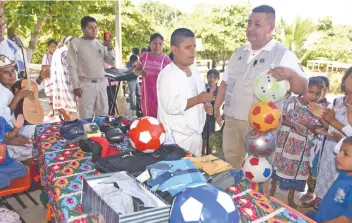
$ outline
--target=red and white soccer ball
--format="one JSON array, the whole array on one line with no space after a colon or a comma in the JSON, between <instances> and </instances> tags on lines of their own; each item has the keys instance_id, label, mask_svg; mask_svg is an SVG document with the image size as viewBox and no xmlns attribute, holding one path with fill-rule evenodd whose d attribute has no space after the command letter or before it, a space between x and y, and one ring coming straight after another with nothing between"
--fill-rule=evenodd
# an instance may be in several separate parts
<instances>
[{"instance_id":1,"label":"red and white soccer ball","mask_svg":"<svg viewBox=\"0 0 352 223\"><path fill-rule=\"evenodd\" d=\"M150 153L156 151L165 141L165 130L162 123L154 117L145 116L137 119L130 125L129 138L131 145L138 150L145 153Z\"/></svg>"},{"instance_id":2,"label":"red and white soccer ball","mask_svg":"<svg viewBox=\"0 0 352 223\"><path fill-rule=\"evenodd\" d=\"M244 161L242 166L242 170L246 178L252 182L257 183L261 183L265 182L269 180L272 174L272 166L267 160L265 157L261 157L253 155L249 155Z\"/></svg>"}]
</instances>

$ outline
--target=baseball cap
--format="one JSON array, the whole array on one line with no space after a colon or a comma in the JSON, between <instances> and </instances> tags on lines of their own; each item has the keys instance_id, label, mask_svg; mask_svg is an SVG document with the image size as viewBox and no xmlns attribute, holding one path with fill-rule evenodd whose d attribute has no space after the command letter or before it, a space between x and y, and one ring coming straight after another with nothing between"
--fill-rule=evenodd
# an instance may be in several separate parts
<instances>
[{"instance_id":1,"label":"baseball cap","mask_svg":"<svg viewBox=\"0 0 352 223\"><path fill-rule=\"evenodd\" d=\"M3 55L0 55L0 68L10 66L10 65L14 65L16 64L15 62L10 60L7 56Z\"/></svg>"}]
</instances>

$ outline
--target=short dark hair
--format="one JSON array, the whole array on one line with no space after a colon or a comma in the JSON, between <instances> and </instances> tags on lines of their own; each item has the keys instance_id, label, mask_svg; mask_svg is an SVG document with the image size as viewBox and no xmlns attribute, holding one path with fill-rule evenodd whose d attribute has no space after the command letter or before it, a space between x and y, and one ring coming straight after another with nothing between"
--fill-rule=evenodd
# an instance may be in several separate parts
<instances>
[{"instance_id":1,"label":"short dark hair","mask_svg":"<svg viewBox=\"0 0 352 223\"><path fill-rule=\"evenodd\" d=\"M267 14L270 19L271 17L272 22L275 23L275 12L274 8L268 5L262 5L255 7L252 11L252 13L265 13Z\"/></svg>"},{"instance_id":2,"label":"short dark hair","mask_svg":"<svg viewBox=\"0 0 352 223\"><path fill-rule=\"evenodd\" d=\"M350 137L346 137L343 142L343 144L345 144L352 145L352 136L348 136Z\"/></svg>"},{"instance_id":3,"label":"short dark hair","mask_svg":"<svg viewBox=\"0 0 352 223\"><path fill-rule=\"evenodd\" d=\"M308 87L313 86L321 87L324 88L325 86L325 84L323 80L319 77L315 76L316 77L311 77L309 78Z\"/></svg>"},{"instance_id":4,"label":"short dark hair","mask_svg":"<svg viewBox=\"0 0 352 223\"><path fill-rule=\"evenodd\" d=\"M139 51L140 53L139 48L133 48L132 51L134 55L139 55Z\"/></svg>"},{"instance_id":5,"label":"short dark hair","mask_svg":"<svg viewBox=\"0 0 352 223\"><path fill-rule=\"evenodd\" d=\"M352 75L352 67L351 67L347 69L341 81L341 91L344 93L346 93L345 83L347 78L351 75Z\"/></svg>"},{"instance_id":6,"label":"short dark hair","mask_svg":"<svg viewBox=\"0 0 352 223\"><path fill-rule=\"evenodd\" d=\"M174 56L172 52L171 52L170 51L169 57L172 62L174 58Z\"/></svg>"},{"instance_id":7,"label":"short dark hair","mask_svg":"<svg viewBox=\"0 0 352 223\"><path fill-rule=\"evenodd\" d=\"M212 68L214 69L210 69L207 73L207 78L209 75L213 75L217 78L220 78L220 72L216 69Z\"/></svg>"},{"instance_id":8,"label":"short dark hair","mask_svg":"<svg viewBox=\"0 0 352 223\"><path fill-rule=\"evenodd\" d=\"M178 29L177 29L172 33L170 42L171 44L171 46L175 46L178 47L180 43L182 43L185 38L195 38L195 34L190 29L184 28L180 28Z\"/></svg>"},{"instance_id":9,"label":"short dark hair","mask_svg":"<svg viewBox=\"0 0 352 223\"><path fill-rule=\"evenodd\" d=\"M142 48L141 51L141 53L148 52L148 48Z\"/></svg>"},{"instance_id":10,"label":"short dark hair","mask_svg":"<svg viewBox=\"0 0 352 223\"><path fill-rule=\"evenodd\" d=\"M136 55L131 55L129 59L130 62L132 63L136 61L138 61L138 56Z\"/></svg>"},{"instance_id":11,"label":"short dark hair","mask_svg":"<svg viewBox=\"0 0 352 223\"><path fill-rule=\"evenodd\" d=\"M159 33L155 33L150 36L150 41L148 42L151 42L156 39L159 38L163 41L164 41L164 40L163 36Z\"/></svg>"},{"instance_id":12,"label":"short dark hair","mask_svg":"<svg viewBox=\"0 0 352 223\"><path fill-rule=\"evenodd\" d=\"M87 26L89 22L95 22L95 23L97 22L96 19L90 16L84 16L81 20L81 28L83 29L87 27L85 26Z\"/></svg>"},{"instance_id":13,"label":"short dark hair","mask_svg":"<svg viewBox=\"0 0 352 223\"><path fill-rule=\"evenodd\" d=\"M325 76L317 76L322 79L325 84L325 87L329 89L330 85L330 83L329 79Z\"/></svg>"},{"instance_id":14,"label":"short dark hair","mask_svg":"<svg viewBox=\"0 0 352 223\"><path fill-rule=\"evenodd\" d=\"M58 44L55 40L49 40L47 43L48 48L51 44L59 45Z\"/></svg>"}]
</instances>

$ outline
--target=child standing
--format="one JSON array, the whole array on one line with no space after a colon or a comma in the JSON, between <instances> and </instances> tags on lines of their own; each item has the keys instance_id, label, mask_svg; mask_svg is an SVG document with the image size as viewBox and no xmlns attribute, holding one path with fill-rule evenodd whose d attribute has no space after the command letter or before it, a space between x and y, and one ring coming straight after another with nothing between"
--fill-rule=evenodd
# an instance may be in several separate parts
<instances>
[{"instance_id":1,"label":"child standing","mask_svg":"<svg viewBox=\"0 0 352 223\"><path fill-rule=\"evenodd\" d=\"M296 208L296 204L294 202L294 195L296 190L302 192L304 191L307 179L309 175L309 162L310 150L314 145L314 131L320 124L319 119L313 116L309 111L307 105L311 102L317 102L321 97L325 84L319 77L311 77L309 80L308 89L302 97L291 96L285 100L283 111L283 124L278 133L277 137L275 157L273 162L274 170L271 192L271 196L275 195L277 182L279 182L280 189L289 190L288 197L288 203L291 207Z\"/></svg>"},{"instance_id":2,"label":"child standing","mask_svg":"<svg viewBox=\"0 0 352 223\"><path fill-rule=\"evenodd\" d=\"M53 55L57 48L58 43L54 40L49 40L47 46L48 44L48 49L49 53L44 54L43 58L42 59L42 69L49 67L49 70L51 65ZM49 98L49 104L51 109L52 115L51 113L50 117L53 117L55 112L54 113L53 104L53 94L52 96L53 88L53 83L52 83L50 78L46 78L48 79L45 79L45 87L44 89L46 94Z\"/></svg>"},{"instance_id":3,"label":"child standing","mask_svg":"<svg viewBox=\"0 0 352 223\"><path fill-rule=\"evenodd\" d=\"M318 222L341 223L352 223L352 137L346 137L342 143L341 148L335 148L338 153L336 159L336 165L339 170L341 170L337 179L331 186L321 202L320 209L316 212L308 212L306 215ZM339 145L335 146L339 147Z\"/></svg>"},{"instance_id":4,"label":"child standing","mask_svg":"<svg viewBox=\"0 0 352 223\"><path fill-rule=\"evenodd\" d=\"M206 85L206 90L209 92L213 93L213 96L216 97L218 90L218 82L220 78L220 72L216 69L210 69L207 73L207 79L208 83ZM215 130L216 125L216 121L214 115L214 114L210 115L207 115L206 122L206 124L205 124L202 136L203 136L203 150L206 148L207 144L207 140L210 136ZM214 101L212 101L211 103L213 107L214 105Z\"/></svg>"},{"instance_id":5,"label":"child standing","mask_svg":"<svg viewBox=\"0 0 352 223\"><path fill-rule=\"evenodd\" d=\"M130 108L131 110L135 110L136 108L136 79L128 81L129 94L129 98ZM129 60L130 61L126 63L126 66L129 71L134 71L138 63L138 56L134 54L130 56Z\"/></svg>"},{"instance_id":6,"label":"child standing","mask_svg":"<svg viewBox=\"0 0 352 223\"><path fill-rule=\"evenodd\" d=\"M175 30L171 36L171 49L174 56L173 62L165 67L160 73L157 80L158 112L158 118L163 124L166 130L166 139L165 143L170 144L177 144L182 148L190 152L196 156L201 156L202 152L202 132L204 127L206 116L204 109L212 107L204 103L213 101L213 94L205 91L204 80L196 68L190 66L194 64L196 52L196 39L194 34L191 30L184 28L180 28Z\"/></svg>"},{"instance_id":7,"label":"child standing","mask_svg":"<svg viewBox=\"0 0 352 223\"><path fill-rule=\"evenodd\" d=\"M300 206L305 207L313 206L315 202L315 194L314 192L316 183L316 179L318 171L319 155L321 151L323 145L324 135L322 134L318 134L315 138L315 147L311 149L311 155L310 159L311 163L310 175L307 181L308 189L307 193L300 198L301 204ZM317 76L324 81L325 85L324 89L323 90L322 96L318 103L321 107L325 109L326 108L330 105L330 103L326 98L326 96L329 92L329 88L330 84L329 79L325 76Z\"/></svg>"}]
</instances>

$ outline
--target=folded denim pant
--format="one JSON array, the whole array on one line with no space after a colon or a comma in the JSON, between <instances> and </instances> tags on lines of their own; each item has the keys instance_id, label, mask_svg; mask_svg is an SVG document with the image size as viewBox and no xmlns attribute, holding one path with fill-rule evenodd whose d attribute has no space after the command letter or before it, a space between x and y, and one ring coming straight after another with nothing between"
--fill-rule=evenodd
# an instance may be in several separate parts
<instances>
[{"instance_id":1,"label":"folded denim pant","mask_svg":"<svg viewBox=\"0 0 352 223\"><path fill-rule=\"evenodd\" d=\"M27 175L27 170L25 166L20 162L19 161L15 161L10 164L6 166L1 166L0 169L0 189L10 186L12 180L16 178L23 177Z\"/></svg>"}]
</instances>

